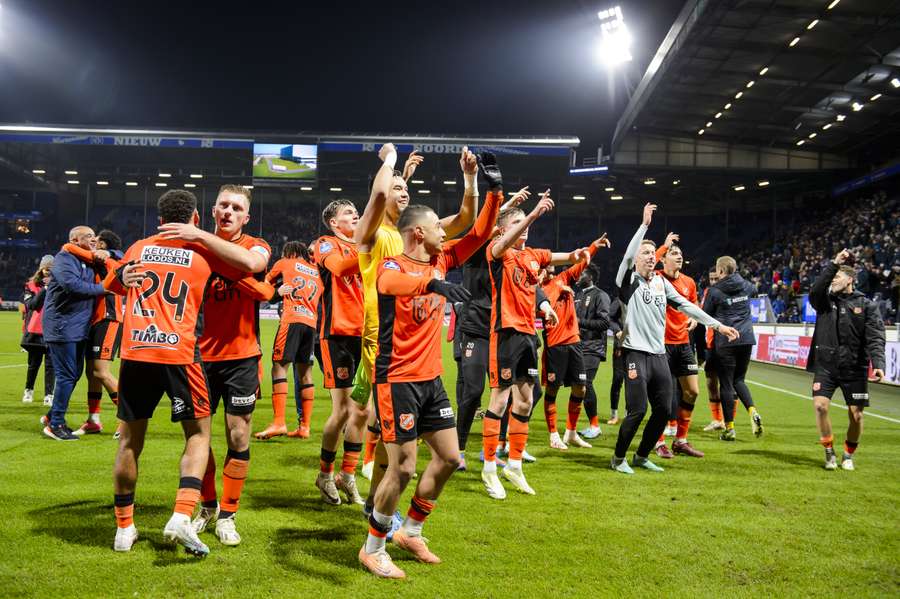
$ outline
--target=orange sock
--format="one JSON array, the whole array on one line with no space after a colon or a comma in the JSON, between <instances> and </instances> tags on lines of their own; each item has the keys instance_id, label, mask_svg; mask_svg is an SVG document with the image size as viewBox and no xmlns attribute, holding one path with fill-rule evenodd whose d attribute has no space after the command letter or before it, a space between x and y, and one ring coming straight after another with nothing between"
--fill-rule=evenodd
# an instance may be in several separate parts
<instances>
[{"instance_id":1,"label":"orange sock","mask_svg":"<svg viewBox=\"0 0 900 599\"><path fill-rule=\"evenodd\" d=\"M408 517L418 522L424 522L426 519L435 508L435 501L430 501L422 498L415 494L411 500L410 507L407 513Z\"/></svg>"},{"instance_id":2,"label":"orange sock","mask_svg":"<svg viewBox=\"0 0 900 599\"><path fill-rule=\"evenodd\" d=\"M671 419L667 421L667 426L671 428L677 427L677 419Z\"/></svg>"},{"instance_id":3,"label":"orange sock","mask_svg":"<svg viewBox=\"0 0 900 599\"><path fill-rule=\"evenodd\" d=\"M288 383L286 378L273 379L273 387L272 400L274 416L273 421L275 425L285 425L285 412L286 400L288 389Z\"/></svg>"},{"instance_id":4,"label":"orange sock","mask_svg":"<svg viewBox=\"0 0 900 599\"><path fill-rule=\"evenodd\" d=\"M735 417L738 412L739 402L740 404L739 399L735 399L734 401L734 405L733 414Z\"/></svg>"},{"instance_id":5,"label":"orange sock","mask_svg":"<svg viewBox=\"0 0 900 599\"><path fill-rule=\"evenodd\" d=\"M182 514L190 517L193 513L195 507L200 497L200 491L202 483L201 480L195 477L181 477L175 503L174 512Z\"/></svg>"},{"instance_id":6,"label":"orange sock","mask_svg":"<svg viewBox=\"0 0 900 599\"><path fill-rule=\"evenodd\" d=\"M201 492L201 501L205 504L213 504L217 501L216 482L215 478L216 472L216 463L213 451L210 447L206 470L202 479Z\"/></svg>"},{"instance_id":7,"label":"orange sock","mask_svg":"<svg viewBox=\"0 0 900 599\"><path fill-rule=\"evenodd\" d=\"M544 413L547 426L548 432L552 434L557 432L557 412L556 397L550 397L549 395L545 395L544 402Z\"/></svg>"},{"instance_id":8,"label":"orange sock","mask_svg":"<svg viewBox=\"0 0 900 599\"><path fill-rule=\"evenodd\" d=\"M692 413L694 406L685 402L682 402L679 407L678 414L676 439L681 440L686 440L689 428L692 418Z\"/></svg>"},{"instance_id":9,"label":"orange sock","mask_svg":"<svg viewBox=\"0 0 900 599\"><path fill-rule=\"evenodd\" d=\"M528 416L524 416L511 412L510 416L508 432L509 456L510 460L521 460L526 446L529 432L529 427Z\"/></svg>"},{"instance_id":10,"label":"orange sock","mask_svg":"<svg viewBox=\"0 0 900 599\"><path fill-rule=\"evenodd\" d=\"M364 464L370 463L374 460L377 443L379 439L379 434L368 428L366 432L366 435L364 451Z\"/></svg>"},{"instance_id":11,"label":"orange sock","mask_svg":"<svg viewBox=\"0 0 900 599\"><path fill-rule=\"evenodd\" d=\"M354 474L358 463L360 453L362 449L362 443L357 443L349 442L345 440L343 444L343 454L341 468L341 472L348 474Z\"/></svg>"},{"instance_id":12,"label":"orange sock","mask_svg":"<svg viewBox=\"0 0 900 599\"><path fill-rule=\"evenodd\" d=\"M88 400L87 399L88 406L88 410L89 414L99 414L101 411L101 407L102 392L90 392L90 390L87 394Z\"/></svg>"},{"instance_id":13,"label":"orange sock","mask_svg":"<svg viewBox=\"0 0 900 599\"><path fill-rule=\"evenodd\" d=\"M249 464L250 454L249 449L241 451L228 450L223 471L223 495L220 508L220 518L229 517L237 511Z\"/></svg>"},{"instance_id":14,"label":"orange sock","mask_svg":"<svg viewBox=\"0 0 900 599\"><path fill-rule=\"evenodd\" d=\"M598 428L600 423L599 422L599 416L595 415L589 418L589 423L591 427Z\"/></svg>"},{"instance_id":15,"label":"orange sock","mask_svg":"<svg viewBox=\"0 0 900 599\"><path fill-rule=\"evenodd\" d=\"M311 419L315 390L313 384L301 386L301 413L302 411L301 422L302 426L309 428Z\"/></svg>"},{"instance_id":16,"label":"orange sock","mask_svg":"<svg viewBox=\"0 0 900 599\"><path fill-rule=\"evenodd\" d=\"M128 494L114 495L114 509L118 528L125 528L133 524L134 493Z\"/></svg>"},{"instance_id":17,"label":"orange sock","mask_svg":"<svg viewBox=\"0 0 900 599\"><path fill-rule=\"evenodd\" d=\"M710 401L709 406L711 414L712 419L718 421L723 421L724 418L722 410L721 403L717 402Z\"/></svg>"},{"instance_id":18,"label":"orange sock","mask_svg":"<svg viewBox=\"0 0 900 599\"><path fill-rule=\"evenodd\" d=\"M501 423L501 417L488 410L485 414L483 420L483 450L485 463L496 461L496 455L499 438Z\"/></svg>"},{"instance_id":19,"label":"orange sock","mask_svg":"<svg viewBox=\"0 0 900 599\"><path fill-rule=\"evenodd\" d=\"M820 443L826 448L832 448L833 446L833 435L829 435L825 436L820 437Z\"/></svg>"},{"instance_id":20,"label":"orange sock","mask_svg":"<svg viewBox=\"0 0 900 599\"><path fill-rule=\"evenodd\" d=\"M567 422L566 426L567 430L575 430L579 419L582 407L583 397L578 397L574 395L570 397L568 404Z\"/></svg>"}]
</instances>

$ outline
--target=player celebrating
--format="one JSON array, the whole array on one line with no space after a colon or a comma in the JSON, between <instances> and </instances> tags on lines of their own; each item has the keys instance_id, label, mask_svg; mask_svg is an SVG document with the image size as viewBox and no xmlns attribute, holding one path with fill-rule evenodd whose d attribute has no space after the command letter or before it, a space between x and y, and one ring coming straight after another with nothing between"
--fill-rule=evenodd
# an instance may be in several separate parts
<instances>
[{"instance_id":1,"label":"player celebrating","mask_svg":"<svg viewBox=\"0 0 900 599\"><path fill-rule=\"evenodd\" d=\"M213 271L240 277L235 268L248 271L258 267L258 254L196 228L199 219L196 197L188 191L173 190L161 195L158 204L162 234L139 241L129 248L124 259L127 263L138 261L145 276L138 287L129 287L135 280L130 277L134 264L128 264L110 273L104 281L104 287L121 294L127 293L123 325L118 413L121 434L114 468L115 510L118 527L114 547L118 551L129 551L138 535L133 520L134 495L138 472L138 464L149 420L164 393L172 400L172 420L181 424L186 439L180 466L181 476L173 514L162 533L166 539L183 545L189 553L200 556L208 554L208 547L199 540L191 525L190 517L200 496L201 481L209 454L210 408L209 394L196 337L203 301L204 290ZM202 240L203 244L188 242L185 238Z\"/></svg>"},{"instance_id":2,"label":"player celebrating","mask_svg":"<svg viewBox=\"0 0 900 599\"><path fill-rule=\"evenodd\" d=\"M565 450L571 445L587 448L592 446L577 435L576 428L586 390L587 379L584 357L575 309L574 294L572 288L586 270L590 260L600 247L611 247L605 234L588 246L590 258L578 263L544 282L541 286L560 321L556 326L544 330L544 347L543 358L544 408L550 439L551 448ZM569 386L571 390L567 413L566 435L560 440L556 420L556 399L560 386Z\"/></svg>"},{"instance_id":3,"label":"player celebrating","mask_svg":"<svg viewBox=\"0 0 900 599\"><path fill-rule=\"evenodd\" d=\"M362 444L367 415L366 407L351 399L352 383L360 362L361 338L363 327L363 295L357 248L352 239L359 220L355 206L347 200L336 200L326 206L321 218L332 233L318 239L314 244L314 253L321 277L323 290L318 313L318 328L324 384L332 399L332 411L323 428L320 456L320 471L316 483L325 502L336 505L340 503L339 488L346 494L349 503L364 504L356 485L355 474ZM342 431L344 436L341 472L337 478L333 475L338 443Z\"/></svg>"},{"instance_id":4,"label":"player celebrating","mask_svg":"<svg viewBox=\"0 0 900 599\"><path fill-rule=\"evenodd\" d=\"M259 392L261 369L261 349L259 340L258 309L260 299L268 299L271 295L257 296L215 272L205 296L203 309L205 328L198 342L209 386L211 414L215 414L221 400L224 404L227 451L222 472L223 504L218 504L215 484L216 462L211 447L203 480L202 506L192 525L199 535L211 521L216 520L215 534L224 545L238 545L242 539L234 527L234 519L249 467L251 418ZM263 240L244 234L243 227L250 219L251 191L240 185L222 185L212 210L216 234L196 239L207 246L207 238L213 238L219 242L234 244L249 251L251 259L249 272L262 273L268 264L272 248Z\"/></svg>"},{"instance_id":5,"label":"player celebrating","mask_svg":"<svg viewBox=\"0 0 900 599\"><path fill-rule=\"evenodd\" d=\"M695 457L703 457L704 453L694 448L687 440L687 436L696 399L699 394L698 369L690 339L690 333L697 325L696 321L667 304L666 311L665 342L667 359L671 375L681 390L673 389L672 402L669 418L669 425L675 424L677 428L671 450L666 446L664 435L657 443L656 452L659 457L669 459L679 454ZM681 249L677 244L679 237L676 233L670 233L663 244L656 252L656 259L663 262L663 269L656 272L664 277L679 294L693 304L699 304L695 280L681 272L684 263Z\"/></svg>"},{"instance_id":6,"label":"player celebrating","mask_svg":"<svg viewBox=\"0 0 900 599\"><path fill-rule=\"evenodd\" d=\"M491 389L490 404L483 420L483 443L484 461L482 477L488 495L495 499L505 499L506 493L497 475L496 457L502 418L512 395L509 429L509 459L503 471L505 477L522 493L535 494L525 478L522 468L522 455L527 442L529 423L533 402L533 389L537 370L536 337L534 325L536 286L541 270L550 265L573 263L588 256L586 249L563 253L525 247L530 225L554 206L548 190L543 193L537 205L527 216L518 208L509 209L498 217L500 236L489 244L486 251L492 284L492 300L489 374ZM498 191L502 186L502 178L493 156L485 153L483 169L491 191Z\"/></svg>"},{"instance_id":7,"label":"player celebrating","mask_svg":"<svg viewBox=\"0 0 900 599\"><path fill-rule=\"evenodd\" d=\"M837 468L831 423L828 412L830 400L837 388L841 389L848 408L849 423L841 466L845 470L855 470L853 458L862 434L864 408L869 405L868 392L868 367L871 360L873 380L877 382L884 378L885 360L885 328L876 305L853 287L856 271L847 264L850 253L844 248L823 271L810 288L809 300L816 311L817 318L807 370L814 373L812 391L820 440L825 449L825 468L830 471Z\"/></svg>"},{"instance_id":8,"label":"player celebrating","mask_svg":"<svg viewBox=\"0 0 900 599\"><path fill-rule=\"evenodd\" d=\"M734 326L741 334L737 341L725 344L716 338L716 364L720 387L720 396L725 424L725 430L719 437L725 441L734 441L736 437L734 426L735 396L740 397L750 412L753 433L758 437L763 433L762 420L753 402L751 392L744 381L749 365L753 346L756 342L752 326L749 300L755 293L755 288L736 272L737 265L734 259L725 255L717 260L716 267L719 279L715 286L711 287L705 299L703 307L705 311L724 322Z\"/></svg>"},{"instance_id":9,"label":"player celebrating","mask_svg":"<svg viewBox=\"0 0 900 599\"><path fill-rule=\"evenodd\" d=\"M255 438L262 440L288 434L285 419L286 401L288 388L287 375L287 365L296 365L302 400L297 405L299 419L298 428L294 436L308 439L314 392L312 373L312 364L316 335L316 314L322 289L320 277L306 244L298 241L288 241L283 247L282 258L278 260L266 276L266 281L276 287L283 301L282 314L274 342L271 371L272 385L273 422L264 430L256 433Z\"/></svg>"},{"instance_id":10,"label":"player celebrating","mask_svg":"<svg viewBox=\"0 0 900 599\"><path fill-rule=\"evenodd\" d=\"M632 466L658 472L664 470L649 460L649 454L666 425L672 396L672 382L665 354L664 338L665 330L665 307L670 303L689 316L731 339L739 337L737 331L722 324L682 297L663 276L653 270L656 263L655 243L644 238L657 205L647 203L644 208L642 224L630 242L616 276L616 280L624 314L623 338L624 358L627 370L625 393L627 414L620 428L611 467L620 473L633 474ZM625 458L630 445L646 413L648 400L653 410L646 426L630 467Z\"/></svg>"},{"instance_id":11,"label":"player celebrating","mask_svg":"<svg viewBox=\"0 0 900 599\"><path fill-rule=\"evenodd\" d=\"M610 300L608 295L594 284L595 275L590 268L586 268L577 281L578 289L575 295L574 301L586 372L586 391L584 403L585 412L589 420L589 425L579 433L586 439L593 439L601 435L597 410L597 397L593 385L600 363L606 360L607 346L607 331L611 328L610 314Z\"/></svg>"},{"instance_id":12,"label":"player celebrating","mask_svg":"<svg viewBox=\"0 0 900 599\"><path fill-rule=\"evenodd\" d=\"M502 198L499 189L489 194L474 226L463 238L442 248L445 234L438 217L429 207L418 205L406 208L397 224L404 241L403 254L383 261L378 269L379 345L375 369L375 394L377 414L389 458L387 470L377 489L366 542L359 552L359 560L375 575L388 578L405 578L405 573L394 565L385 549L386 536L391 529L392 516L401 495L415 472L418 437L429 446L433 457L419 479L405 521L392 538L395 545L410 552L421 562L435 564L441 560L429 550L421 533L424 522L433 510L442 489L459 464L459 452L452 408L442 383L441 334L446 298L452 302L468 299L468 292L461 286L448 283L444 280L447 271L458 267L489 238Z\"/></svg>"}]
</instances>

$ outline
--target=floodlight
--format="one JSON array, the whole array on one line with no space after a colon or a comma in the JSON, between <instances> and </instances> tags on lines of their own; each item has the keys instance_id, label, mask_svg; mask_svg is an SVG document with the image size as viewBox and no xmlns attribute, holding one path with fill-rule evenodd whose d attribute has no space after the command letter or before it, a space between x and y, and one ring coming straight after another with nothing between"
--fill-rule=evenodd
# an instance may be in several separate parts
<instances>
[{"instance_id":1,"label":"floodlight","mask_svg":"<svg viewBox=\"0 0 900 599\"><path fill-rule=\"evenodd\" d=\"M597 51L597 58L609 68L613 68L623 63L631 61L633 57L630 51L632 38L624 21L622 11L619 5L615 7L597 12L601 23L601 39Z\"/></svg>"}]
</instances>

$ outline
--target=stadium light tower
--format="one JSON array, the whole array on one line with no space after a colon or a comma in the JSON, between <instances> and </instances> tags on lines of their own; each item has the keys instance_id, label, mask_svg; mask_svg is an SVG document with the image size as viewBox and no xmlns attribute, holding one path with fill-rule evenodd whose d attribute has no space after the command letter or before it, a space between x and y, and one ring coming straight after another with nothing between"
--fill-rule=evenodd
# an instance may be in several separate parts
<instances>
[{"instance_id":1,"label":"stadium light tower","mask_svg":"<svg viewBox=\"0 0 900 599\"><path fill-rule=\"evenodd\" d=\"M630 50L632 38L624 21L623 15L620 5L608 9L599 11L598 16L601 22L601 37L600 44L597 50L597 58L609 68L614 68L633 59Z\"/></svg>"}]
</instances>

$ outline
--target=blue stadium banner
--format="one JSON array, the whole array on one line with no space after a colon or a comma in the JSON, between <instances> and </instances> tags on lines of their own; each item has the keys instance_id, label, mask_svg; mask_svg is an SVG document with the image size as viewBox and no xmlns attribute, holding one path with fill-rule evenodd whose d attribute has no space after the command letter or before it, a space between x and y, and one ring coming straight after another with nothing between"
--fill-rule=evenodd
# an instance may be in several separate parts
<instances>
[{"instance_id":1,"label":"blue stadium banner","mask_svg":"<svg viewBox=\"0 0 900 599\"><path fill-rule=\"evenodd\" d=\"M866 175L837 186L832 190L832 196L836 197L844 194L879 182L900 173L900 163L876 170Z\"/></svg>"},{"instance_id":2,"label":"blue stadium banner","mask_svg":"<svg viewBox=\"0 0 900 599\"><path fill-rule=\"evenodd\" d=\"M40 143L47 144L125 146L142 147L216 149L251 150L253 145L253 140L202 138L188 138L157 136L115 135L66 135L19 133L0 133L0 141L9 142Z\"/></svg>"},{"instance_id":3,"label":"blue stadium banner","mask_svg":"<svg viewBox=\"0 0 900 599\"><path fill-rule=\"evenodd\" d=\"M418 151L424 154L460 154L464 145L477 154L486 151L501 155L539 156L544 157L568 157L571 149L566 146L526 146L504 145L483 145L456 143L427 142L428 143L400 144L395 144L398 152L403 153ZM383 144L374 142L343 142L323 141L319 143L319 151L332 152L358 152L369 153L377 151Z\"/></svg>"}]
</instances>

